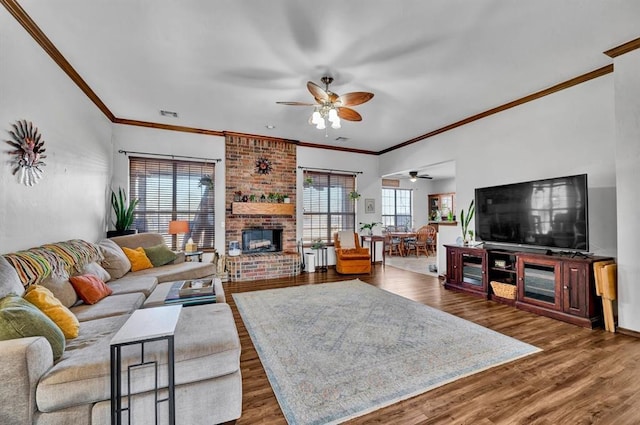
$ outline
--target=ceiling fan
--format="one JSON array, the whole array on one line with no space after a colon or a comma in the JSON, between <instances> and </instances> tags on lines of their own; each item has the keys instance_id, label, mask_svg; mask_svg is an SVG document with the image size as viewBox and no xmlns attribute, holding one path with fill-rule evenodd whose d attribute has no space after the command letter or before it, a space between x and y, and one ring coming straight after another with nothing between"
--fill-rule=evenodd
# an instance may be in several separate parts
<instances>
[{"instance_id":1,"label":"ceiling fan","mask_svg":"<svg viewBox=\"0 0 640 425\"><path fill-rule=\"evenodd\" d=\"M351 121L361 121L362 117L359 113L350 107L364 103L373 98L374 94L367 92L353 92L339 95L329 90L329 85L333 82L333 78L328 76L321 77L321 82L325 85L324 89L312 81L308 81L307 87L317 103L291 102L275 102L279 104L295 106L315 106L314 111L310 118L309 123L316 126L319 129L326 129L326 119L331 123L332 128L341 128L340 119Z\"/></svg>"},{"instance_id":2,"label":"ceiling fan","mask_svg":"<svg viewBox=\"0 0 640 425\"><path fill-rule=\"evenodd\" d=\"M430 179L434 178L428 175L423 175L419 176L417 171L410 171L409 173L411 182L414 182L418 179L416 178L428 179Z\"/></svg>"}]
</instances>

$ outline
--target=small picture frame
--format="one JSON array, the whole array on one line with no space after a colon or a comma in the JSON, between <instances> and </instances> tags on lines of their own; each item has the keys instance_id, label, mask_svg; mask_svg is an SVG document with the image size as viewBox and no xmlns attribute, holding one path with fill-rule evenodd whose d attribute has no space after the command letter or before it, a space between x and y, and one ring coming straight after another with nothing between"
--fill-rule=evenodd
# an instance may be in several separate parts
<instances>
[{"instance_id":1,"label":"small picture frame","mask_svg":"<svg viewBox=\"0 0 640 425\"><path fill-rule=\"evenodd\" d=\"M364 200L365 212L367 214L371 214L375 213L375 199L371 198L368 198Z\"/></svg>"}]
</instances>

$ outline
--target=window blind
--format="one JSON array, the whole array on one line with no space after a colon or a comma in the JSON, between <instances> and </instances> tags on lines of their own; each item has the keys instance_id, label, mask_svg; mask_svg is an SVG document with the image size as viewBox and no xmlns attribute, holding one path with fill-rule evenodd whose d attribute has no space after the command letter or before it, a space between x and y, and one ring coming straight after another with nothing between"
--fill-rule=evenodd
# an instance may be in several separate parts
<instances>
[{"instance_id":1,"label":"window blind","mask_svg":"<svg viewBox=\"0 0 640 425\"><path fill-rule=\"evenodd\" d=\"M215 243L214 188L215 164L165 159L130 157L130 198L137 198L139 202L134 212L134 226L141 232L155 232L163 235L168 245L174 249L183 249L188 239L192 238L199 248L212 249ZM168 234L169 221L182 220L189 222L189 232L185 234L173 235Z\"/></svg>"},{"instance_id":2,"label":"window blind","mask_svg":"<svg viewBox=\"0 0 640 425\"><path fill-rule=\"evenodd\" d=\"M303 193L303 242L310 242L316 240L321 240L325 242L332 242L334 233L338 231L355 229L355 203L348 195L355 190L355 176L349 175L306 171L305 176L305 181L312 180L305 183Z\"/></svg>"}]
</instances>

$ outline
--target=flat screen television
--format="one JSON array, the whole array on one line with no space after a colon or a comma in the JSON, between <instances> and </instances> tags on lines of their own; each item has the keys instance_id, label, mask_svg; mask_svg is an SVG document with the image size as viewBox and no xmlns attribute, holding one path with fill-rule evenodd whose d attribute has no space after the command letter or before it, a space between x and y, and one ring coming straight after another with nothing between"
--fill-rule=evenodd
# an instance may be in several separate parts
<instances>
[{"instance_id":1,"label":"flat screen television","mask_svg":"<svg viewBox=\"0 0 640 425\"><path fill-rule=\"evenodd\" d=\"M576 175L475 189L475 226L477 239L489 243L536 247L557 250L589 251L588 224L587 174Z\"/></svg>"}]
</instances>

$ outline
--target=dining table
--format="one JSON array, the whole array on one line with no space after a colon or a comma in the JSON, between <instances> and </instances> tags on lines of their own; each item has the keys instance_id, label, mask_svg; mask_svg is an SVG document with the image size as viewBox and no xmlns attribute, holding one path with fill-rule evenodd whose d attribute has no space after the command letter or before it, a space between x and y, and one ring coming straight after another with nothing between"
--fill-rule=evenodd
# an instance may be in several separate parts
<instances>
[{"instance_id":1,"label":"dining table","mask_svg":"<svg viewBox=\"0 0 640 425\"><path fill-rule=\"evenodd\" d=\"M398 238L400 241L400 250L401 256L405 256L406 254L407 243L407 239L416 238L418 233L414 231L392 231L387 233L393 238Z\"/></svg>"}]
</instances>

